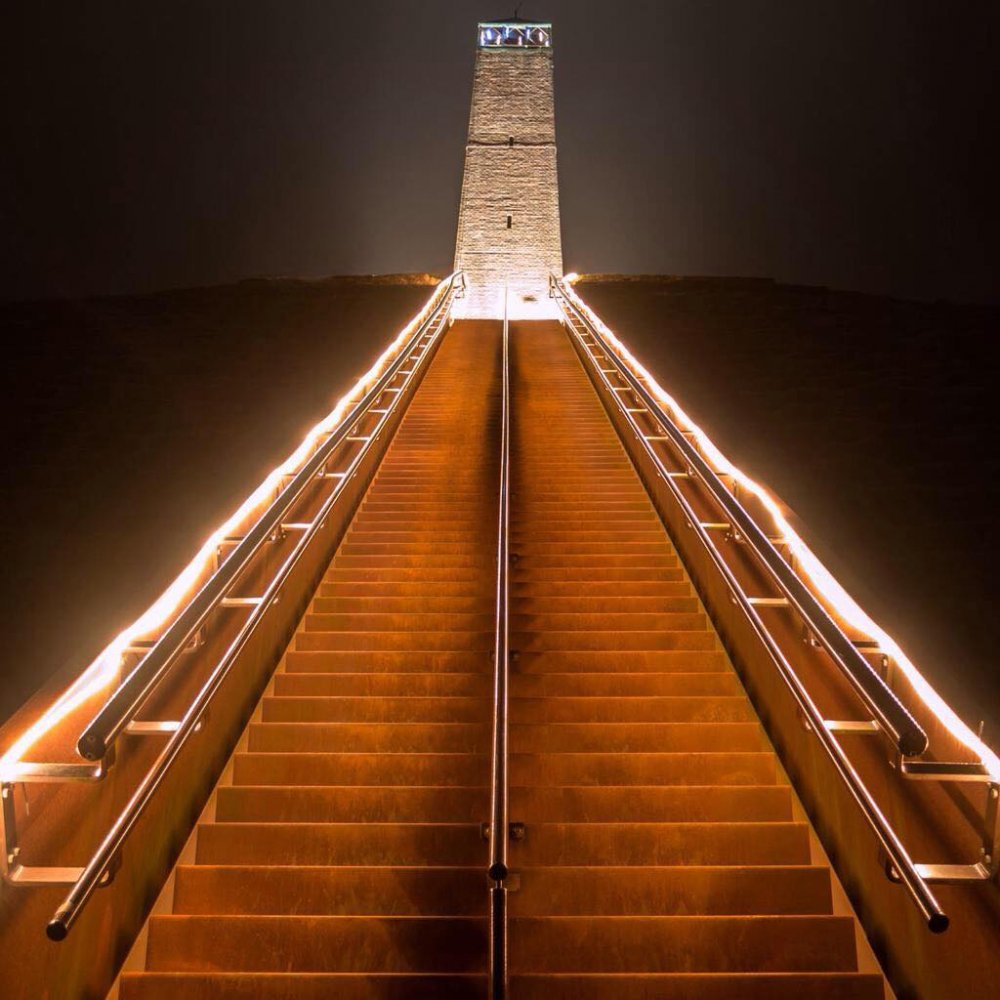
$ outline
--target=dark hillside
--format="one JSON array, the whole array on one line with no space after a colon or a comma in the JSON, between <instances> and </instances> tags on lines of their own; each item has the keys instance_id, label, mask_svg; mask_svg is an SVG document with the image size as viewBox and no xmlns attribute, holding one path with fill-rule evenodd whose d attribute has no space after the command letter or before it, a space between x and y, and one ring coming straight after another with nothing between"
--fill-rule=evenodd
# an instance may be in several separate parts
<instances>
[{"instance_id":1,"label":"dark hillside","mask_svg":"<svg viewBox=\"0 0 1000 1000\"><path fill-rule=\"evenodd\" d=\"M212 531L330 408L430 295L432 288L416 279L339 279L311 282L277 280L139 296L0 305L0 334L3 342L0 519L5 571L2 584L3 650L0 720L65 664L83 665L156 597Z\"/></svg>"},{"instance_id":2,"label":"dark hillside","mask_svg":"<svg viewBox=\"0 0 1000 1000\"><path fill-rule=\"evenodd\" d=\"M651 279L584 281L576 287L737 465L774 490L796 512L810 544L873 617L894 634L922 670L973 726L986 719L985 737L1000 746L1000 625L996 518L1000 496L1000 420L997 409L1000 308L905 301L811 287L784 286L760 279Z\"/></svg>"}]
</instances>

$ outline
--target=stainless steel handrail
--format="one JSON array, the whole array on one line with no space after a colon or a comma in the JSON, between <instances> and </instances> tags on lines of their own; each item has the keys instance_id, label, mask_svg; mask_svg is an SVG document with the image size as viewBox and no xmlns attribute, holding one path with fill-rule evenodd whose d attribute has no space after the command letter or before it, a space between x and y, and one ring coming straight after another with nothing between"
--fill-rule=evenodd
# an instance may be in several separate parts
<instances>
[{"instance_id":1,"label":"stainless steel handrail","mask_svg":"<svg viewBox=\"0 0 1000 1000\"><path fill-rule=\"evenodd\" d=\"M502 392L496 600L496 616L494 654L494 692L492 750L492 784L489 835L489 862L488 875L493 884L490 890L490 996L495 1000L506 997L508 975L507 966L506 889L505 880L508 876L509 804L508 773L508 701L509 645L508 622L509 504L510 401L509 378L509 327L505 295L502 341Z\"/></svg>"},{"instance_id":2,"label":"stainless steel handrail","mask_svg":"<svg viewBox=\"0 0 1000 1000\"><path fill-rule=\"evenodd\" d=\"M734 601L739 605L770 654L809 727L827 754L876 837L889 862L932 932L940 933L948 929L949 919L914 862L832 732L828 728L824 717L722 556L699 521L687 498L669 475L660 457L645 438L631 414L627 414L646 453L654 464L727 585ZM624 379L682 452L691 469L708 485L706 477L712 478L729 499L723 508L742 532L744 524L753 527L776 559L790 570L747 512L729 492L653 396L639 382L587 317L569 300L554 280L554 293L565 309L570 320L574 317L601 346L603 354L615 367L615 374ZM609 390L613 388L605 372L594 362L594 371ZM573 333L590 356L579 333L570 322ZM619 393L609 392L621 404ZM820 608L832 627L838 628Z\"/></svg>"},{"instance_id":3,"label":"stainless steel handrail","mask_svg":"<svg viewBox=\"0 0 1000 1000\"><path fill-rule=\"evenodd\" d=\"M266 589L263 596L217 664L105 837L47 925L47 936L56 941L64 939L108 871L112 870L126 841L169 772L170 768L205 715L215 694L226 678L267 608L277 597L281 587L304 553L308 545L339 498L345 479L341 481L324 503ZM453 275L441 300L414 333L397 359L387 370L386 376L400 374L401 364L410 357L413 347L447 311L456 291L460 275ZM340 427L350 427L361 414L361 407L369 408L388 383L384 375L352 410ZM289 507L283 500L292 488L291 483L262 517L272 524ZM233 577L227 575L225 585L217 584L211 591L216 600L220 600ZM425 363L417 362L406 376L407 382L417 377ZM216 574L194 599L199 600L220 574ZM318 468L311 459L306 466L315 476ZM130 708L132 704L132 692L121 699ZM326 458L330 453L325 444L320 450ZM381 416L380 425L388 418L388 412ZM253 537L267 538L266 531ZM369 441L362 450L361 455L371 446Z\"/></svg>"},{"instance_id":4,"label":"stainless steel handrail","mask_svg":"<svg viewBox=\"0 0 1000 1000\"><path fill-rule=\"evenodd\" d=\"M413 334L405 348L329 437L304 464L210 578L127 675L80 735L77 745L78 752L87 760L100 760L139 710L160 679L190 642L210 613L216 609L228 591L261 547L280 527L287 513L350 434L355 424L397 375L412 349L452 296L459 276L454 274L438 305ZM343 487L345 479L339 484L334 493Z\"/></svg>"},{"instance_id":5,"label":"stainless steel handrail","mask_svg":"<svg viewBox=\"0 0 1000 1000\"><path fill-rule=\"evenodd\" d=\"M923 729L882 678L840 628L817 598L780 554L762 529L723 482L685 434L667 414L657 400L627 366L623 364L601 334L568 298L561 296L566 305L599 341L616 366L619 374L662 426L672 445L679 451L688 467L701 480L738 534L753 551L774 583L804 620L901 754L908 756L920 755L927 750L928 738ZM647 450L655 457L655 453L647 444Z\"/></svg>"}]
</instances>

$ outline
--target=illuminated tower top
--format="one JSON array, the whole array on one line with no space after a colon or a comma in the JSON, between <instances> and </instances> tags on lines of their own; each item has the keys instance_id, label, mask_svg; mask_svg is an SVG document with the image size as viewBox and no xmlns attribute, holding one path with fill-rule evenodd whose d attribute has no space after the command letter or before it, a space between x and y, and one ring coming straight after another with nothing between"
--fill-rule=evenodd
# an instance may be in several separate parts
<instances>
[{"instance_id":1,"label":"illuminated tower top","mask_svg":"<svg viewBox=\"0 0 1000 1000\"><path fill-rule=\"evenodd\" d=\"M562 264L555 135L552 48L552 26L547 22L518 20L481 22L477 30L477 50L456 249L455 268L464 271L469 291L459 314L492 319L503 315L505 299L512 317L543 316L552 312L548 292L549 274L562 275Z\"/></svg>"},{"instance_id":2,"label":"illuminated tower top","mask_svg":"<svg viewBox=\"0 0 1000 1000\"><path fill-rule=\"evenodd\" d=\"M512 20L500 21L480 23L478 27L479 33L479 47L484 48L550 48L552 43L552 23Z\"/></svg>"}]
</instances>

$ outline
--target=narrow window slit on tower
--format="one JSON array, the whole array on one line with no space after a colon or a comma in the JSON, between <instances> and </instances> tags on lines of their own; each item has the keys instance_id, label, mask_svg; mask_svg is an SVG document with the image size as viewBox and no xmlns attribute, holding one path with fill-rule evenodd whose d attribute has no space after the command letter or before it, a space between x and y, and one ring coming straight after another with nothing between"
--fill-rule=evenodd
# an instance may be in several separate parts
<instances>
[{"instance_id":1,"label":"narrow window slit on tower","mask_svg":"<svg viewBox=\"0 0 1000 1000\"><path fill-rule=\"evenodd\" d=\"M512 227L512 215L507 215L506 220L506 227L509 229L513 228Z\"/></svg>"},{"instance_id":2,"label":"narrow window slit on tower","mask_svg":"<svg viewBox=\"0 0 1000 1000\"><path fill-rule=\"evenodd\" d=\"M508 142L509 146L512 147L514 146L514 140L513 136L510 136Z\"/></svg>"}]
</instances>

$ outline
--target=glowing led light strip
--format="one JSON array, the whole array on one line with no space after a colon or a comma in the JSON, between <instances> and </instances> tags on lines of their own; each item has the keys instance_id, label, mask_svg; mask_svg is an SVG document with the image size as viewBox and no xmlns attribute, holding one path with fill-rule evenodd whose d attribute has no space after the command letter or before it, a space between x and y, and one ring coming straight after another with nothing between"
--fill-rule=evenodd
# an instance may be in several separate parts
<instances>
[{"instance_id":1,"label":"glowing led light strip","mask_svg":"<svg viewBox=\"0 0 1000 1000\"><path fill-rule=\"evenodd\" d=\"M580 276L573 273L565 275L560 285L565 295L601 334L619 357L650 392L672 415L675 423L694 437L704 456L716 473L731 476L740 486L758 498L772 518L777 534L795 556L802 571L815 590L849 625L876 642L880 650L891 657L929 709L955 738L978 756L993 781L1000 781L1000 758L969 728L923 676L891 636L878 626L844 589L809 548L788 522L774 498L760 485L731 463L703 431L571 287Z\"/></svg>"},{"instance_id":2,"label":"glowing led light strip","mask_svg":"<svg viewBox=\"0 0 1000 1000\"><path fill-rule=\"evenodd\" d=\"M295 473L316 449L320 439L338 427L351 407L375 384L438 304L456 275L452 275L441 282L420 311L397 336L371 367L336 404L332 411L310 430L296 450L280 465L273 469L243 503L204 543L190 562L160 596L143 614L111 641L50 708L18 738L0 759L0 781L16 780L18 765L29 748L87 700L108 687L117 676L125 649L138 639L164 626L182 606L204 573L224 539L236 533L239 527L268 504L284 477Z\"/></svg>"}]
</instances>

